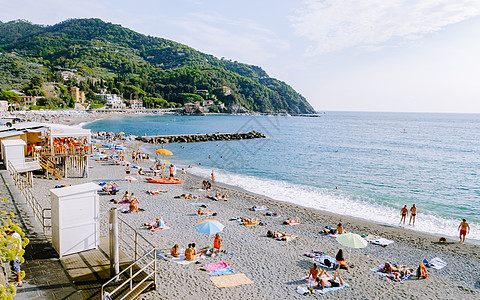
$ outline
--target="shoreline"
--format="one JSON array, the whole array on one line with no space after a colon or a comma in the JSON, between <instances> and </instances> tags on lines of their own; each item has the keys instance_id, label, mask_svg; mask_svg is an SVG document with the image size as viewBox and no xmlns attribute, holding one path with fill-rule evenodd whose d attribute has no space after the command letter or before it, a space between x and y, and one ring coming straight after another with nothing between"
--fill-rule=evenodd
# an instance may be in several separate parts
<instances>
[{"instance_id":1,"label":"shoreline","mask_svg":"<svg viewBox=\"0 0 480 300\"><path fill-rule=\"evenodd\" d=\"M306 297L295 292L297 286L305 286L306 282L301 279L312 265L312 259L302 255L313 250L320 250L334 256L338 249L344 249L347 259L354 267L348 271L342 271L342 277L350 286L321 296L326 299L375 299L395 288L395 299L415 298L430 299L479 299L480 291L476 286L478 280L476 272L465 273L465 269L480 270L479 246L471 244L459 245L455 243L444 245L433 244L438 238L412 231L384 226L361 220L338 215L264 197L227 185L215 183L211 192L199 191L202 178L191 174L177 176L186 181L180 185L160 185L150 183L140 176L138 181L129 182L124 180L124 167L111 165L89 159L90 178L70 178L58 181L34 178L34 190L44 205L49 205L49 189L58 184L76 184L98 180L115 180L122 188L138 195L143 213L121 214L121 218L135 228L141 228L141 224L162 216L170 229L157 232L139 231L161 251L168 251L175 242L183 247L192 242L197 242L197 249L213 244L213 237L197 233L192 227L196 222L207 219L216 219L226 226L221 235L225 249L235 255L220 254L213 258L207 257L202 259L202 263L214 263L220 261L233 261L235 273L243 273L255 283L234 288L217 289L210 281L208 275L199 271L197 263L184 266L158 259L158 277L161 282L157 291L144 294L141 299L241 299L253 297L267 299L302 299ZM438 256L449 264L442 270L428 269L430 277L425 280L409 280L402 284L392 283L368 270L386 261L415 267L425 258L430 260ZM384 247L370 245L362 249L349 249L337 243L336 239L318 234L325 225L335 226L341 220L346 230L356 233L370 233L394 240L394 244ZM300 236L295 240L288 242L276 241L265 236L268 230L283 231ZM259 217L267 225L249 227L240 225L235 221L230 220L234 217ZM281 210L284 217L277 219L265 216L265 211L248 211L249 206L264 204L272 211ZM101 213L113 207L124 208L125 206L112 204L111 199L120 200L121 196L99 195ZM199 216L195 214L197 207L190 202L204 202L208 204L208 210L218 212L217 216L211 217ZM205 196L216 191L227 192L230 198L228 202L208 200ZM282 225L285 218L298 216L303 223L295 226ZM189 193L202 197L197 200L174 199L174 195ZM169 192L151 197L145 193L145 189L162 189ZM131 142L128 151L136 150L143 145L139 142ZM150 160L138 165L145 169L150 165ZM455 282L455 294L453 292L449 282Z\"/></svg>"}]
</instances>

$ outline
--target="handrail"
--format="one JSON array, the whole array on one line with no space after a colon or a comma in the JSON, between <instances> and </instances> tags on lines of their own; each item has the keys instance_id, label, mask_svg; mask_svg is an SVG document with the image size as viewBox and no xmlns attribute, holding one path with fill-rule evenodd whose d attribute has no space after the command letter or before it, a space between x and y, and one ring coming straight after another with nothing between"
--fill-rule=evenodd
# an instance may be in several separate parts
<instances>
[{"instance_id":1,"label":"handrail","mask_svg":"<svg viewBox=\"0 0 480 300\"><path fill-rule=\"evenodd\" d=\"M35 153L35 157L36 159L44 169L58 179L62 179L64 175L61 169L58 168L56 164L47 157L39 153Z\"/></svg>"},{"instance_id":2,"label":"handrail","mask_svg":"<svg viewBox=\"0 0 480 300\"><path fill-rule=\"evenodd\" d=\"M102 300L104 297L105 289L108 285L117 280L121 275L126 274L128 270L130 275L124 275L128 278L109 293L111 297L127 284L129 284L129 291L122 299L126 298L131 293L136 289L136 287L144 283L147 279L152 278L154 286L156 286L156 247L145 253L145 254L135 261L122 271L102 285L101 290L101 294ZM132 274L133 267L139 264L141 260L146 260L150 256L152 256L153 251L153 260L149 262L139 270L136 273ZM134 286L133 281L137 276L142 274L146 269L152 265L153 263L153 271L149 273L139 282Z\"/></svg>"},{"instance_id":3,"label":"handrail","mask_svg":"<svg viewBox=\"0 0 480 300\"><path fill-rule=\"evenodd\" d=\"M8 161L8 171L10 176L14 182L16 186L24 197L27 203L31 208L33 212L34 216L37 220L42 226L43 232L46 233L46 228L51 228L51 212L49 217L46 213L47 211L51 211L51 208L43 208L33 194L30 188L29 184L18 172L10 161ZM46 220L50 220L50 224L46 224Z\"/></svg>"}]
</instances>

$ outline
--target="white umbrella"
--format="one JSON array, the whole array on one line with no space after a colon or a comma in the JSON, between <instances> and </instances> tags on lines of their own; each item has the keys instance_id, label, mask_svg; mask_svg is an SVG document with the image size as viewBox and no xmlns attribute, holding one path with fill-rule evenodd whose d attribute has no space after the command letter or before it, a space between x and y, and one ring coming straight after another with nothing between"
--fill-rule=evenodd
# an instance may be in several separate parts
<instances>
[{"instance_id":1,"label":"white umbrella","mask_svg":"<svg viewBox=\"0 0 480 300\"><path fill-rule=\"evenodd\" d=\"M350 233L347 233L341 234L336 237L336 240L341 244L348 247L353 248L363 248L367 246L368 242L363 238L360 235L352 233L348 232ZM350 250L349 252L349 257L350 255Z\"/></svg>"}]
</instances>

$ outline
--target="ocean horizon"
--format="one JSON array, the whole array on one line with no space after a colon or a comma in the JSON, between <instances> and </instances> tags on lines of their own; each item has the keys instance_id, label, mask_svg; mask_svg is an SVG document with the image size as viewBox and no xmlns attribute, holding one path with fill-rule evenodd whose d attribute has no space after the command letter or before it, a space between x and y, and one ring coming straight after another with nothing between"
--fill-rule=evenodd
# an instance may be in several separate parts
<instances>
[{"instance_id":1,"label":"ocean horizon","mask_svg":"<svg viewBox=\"0 0 480 300\"><path fill-rule=\"evenodd\" d=\"M278 200L397 227L399 225L401 207L415 203L418 209L415 226L404 226L414 230L454 238L458 236L457 228L462 218L466 218L472 229L466 240L480 244L480 189L476 184L480 166L480 114L354 112L326 112L319 117L213 115L201 116L149 115L121 116L87 123L82 127L98 131L124 132L128 135L155 135L258 131L266 135L267 139L164 144L165 148L172 151L174 155L167 158L180 168L195 165L186 172L209 179L211 171L215 171L217 181ZM159 145L145 144L141 149L153 155Z\"/></svg>"}]
</instances>

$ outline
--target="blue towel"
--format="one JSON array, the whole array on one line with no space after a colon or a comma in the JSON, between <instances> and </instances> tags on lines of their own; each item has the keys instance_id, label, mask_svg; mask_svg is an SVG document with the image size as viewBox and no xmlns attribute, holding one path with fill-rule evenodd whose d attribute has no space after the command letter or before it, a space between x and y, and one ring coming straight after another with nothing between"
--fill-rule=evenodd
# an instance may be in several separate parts
<instances>
[{"instance_id":1,"label":"blue towel","mask_svg":"<svg viewBox=\"0 0 480 300\"><path fill-rule=\"evenodd\" d=\"M343 286L335 287L324 287L326 288L319 290L321 289L314 289L314 291L315 293L324 294L328 292L329 292L341 289L345 287L348 287L349 285L345 283ZM309 288L315 286L315 284L311 283L309 284Z\"/></svg>"},{"instance_id":2,"label":"blue towel","mask_svg":"<svg viewBox=\"0 0 480 300\"><path fill-rule=\"evenodd\" d=\"M378 267L369 269L371 271L375 273L384 277L388 277L386 276L392 273L382 273L381 271L384 265L385 264L383 264ZM398 282L402 283L407 280L410 276L414 275L414 272L412 272L412 273L401 278L401 280L399 281L392 278L387 278L389 279Z\"/></svg>"},{"instance_id":3,"label":"blue towel","mask_svg":"<svg viewBox=\"0 0 480 300\"><path fill-rule=\"evenodd\" d=\"M227 267L219 269L213 271L207 274L212 276L225 275L234 274L235 272L232 267Z\"/></svg>"},{"instance_id":4,"label":"blue towel","mask_svg":"<svg viewBox=\"0 0 480 300\"><path fill-rule=\"evenodd\" d=\"M202 203L192 202L191 205L198 206L202 206L203 205L207 206L209 204L205 203Z\"/></svg>"}]
</instances>

